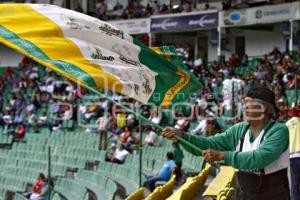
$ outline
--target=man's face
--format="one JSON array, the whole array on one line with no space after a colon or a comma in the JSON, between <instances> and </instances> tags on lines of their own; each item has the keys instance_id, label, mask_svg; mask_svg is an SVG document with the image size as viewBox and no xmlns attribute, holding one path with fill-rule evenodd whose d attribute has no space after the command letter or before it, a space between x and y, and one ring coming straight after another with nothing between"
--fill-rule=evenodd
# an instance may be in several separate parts
<instances>
[{"instance_id":1,"label":"man's face","mask_svg":"<svg viewBox=\"0 0 300 200\"><path fill-rule=\"evenodd\" d=\"M249 122L253 121L257 121L263 119L264 116L266 112L266 104L261 100L249 97L246 97L243 103L244 115L244 119Z\"/></svg>"}]
</instances>

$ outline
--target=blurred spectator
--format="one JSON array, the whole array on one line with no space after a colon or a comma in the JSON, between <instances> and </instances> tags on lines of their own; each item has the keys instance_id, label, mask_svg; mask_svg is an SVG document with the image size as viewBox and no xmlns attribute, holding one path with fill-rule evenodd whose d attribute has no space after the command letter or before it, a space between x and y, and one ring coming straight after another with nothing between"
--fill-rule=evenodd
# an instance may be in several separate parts
<instances>
[{"instance_id":1,"label":"blurred spectator","mask_svg":"<svg viewBox=\"0 0 300 200\"><path fill-rule=\"evenodd\" d=\"M179 112L178 113L177 115L178 119L174 127L177 129L181 130L186 131L189 129L190 124L189 120L186 119L186 117L184 117L183 113Z\"/></svg>"},{"instance_id":2,"label":"blurred spectator","mask_svg":"<svg viewBox=\"0 0 300 200\"><path fill-rule=\"evenodd\" d=\"M188 0L183 0L181 5L183 12L191 12L192 8L191 2Z\"/></svg>"},{"instance_id":3,"label":"blurred spectator","mask_svg":"<svg viewBox=\"0 0 300 200\"><path fill-rule=\"evenodd\" d=\"M117 127L123 129L127 124L126 125L127 120L127 116L125 112L121 112L117 114Z\"/></svg>"},{"instance_id":4,"label":"blurred spectator","mask_svg":"<svg viewBox=\"0 0 300 200\"><path fill-rule=\"evenodd\" d=\"M98 0L98 3L96 5L96 9L97 17L101 20L106 20L107 18L107 2L106 4L105 0Z\"/></svg>"},{"instance_id":5,"label":"blurred spectator","mask_svg":"<svg viewBox=\"0 0 300 200\"><path fill-rule=\"evenodd\" d=\"M44 187L46 184L46 178L44 174L43 173L39 173L36 181L32 187L32 191L28 192L29 193L24 193L24 196L29 199L32 200L44 200L48 197L43 198L44 195L45 197L45 191L42 191L46 189Z\"/></svg>"},{"instance_id":6,"label":"blurred spectator","mask_svg":"<svg viewBox=\"0 0 300 200\"><path fill-rule=\"evenodd\" d=\"M120 138L120 143L123 145L127 143L129 138L132 137L132 133L130 129L126 126L124 131L125 132L121 133Z\"/></svg>"},{"instance_id":7,"label":"blurred spectator","mask_svg":"<svg viewBox=\"0 0 300 200\"><path fill-rule=\"evenodd\" d=\"M144 144L143 142L144 145L153 146L159 146L159 139L157 134L153 131L151 126L147 126L145 130L145 131L147 134L144 140Z\"/></svg>"},{"instance_id":8,"label":"blurred spectator","mask_svg":"<svg viewBox=\"0 0 300 200\"><path fill-rule=\"evenodd\" d=\"M150 191L152 192L155 188L155 183L158 181L168 181L170 178L172 173L176 166L174 159L174 155L172 152L168 152L166 155L167 162L166 160L166 162L162 167L158 173L154 175L148 176L144 174L147 180L147 185Z\"/></svg>"},{"instance_id":9,"label":"blurred spectator","mask_svg":"<svg viewBox=\"0 0 300 200\"><path fill-rule=\"evenodd\" d=\"M176 176L176 180L179 181L182 177L182 172L181 167L182 169L182 164L184 156L182 149L180 147L178 142L177 141L172 143L174 158L176 166L175 170L174 171L174 172Z\"/></svg>"},{"instance_id":10,"label":"blurred spectator","mask_svg":"<svg viewBox=\"0 0 300 200\"><path fill-rule=\"evenodd\" d=\"M97 125L98 125L97 129L99 133L100 140L99 145L100 145L99 149L106 150L107 146L107 132L109 129L109 125L111 121L112 117L111 118L111 113L107 113L97 119L96 124Z\"/></svg>"},{"instance_id":11,"label":"blurred spectator","mask_svg":"<svg viewBox=\"0 0 300 200\"><path fill-rule=\"evenodd\" d=\"M16 140L17 140L25 137L26 129L24 125L23 124L19 124L16 130L17 131L11 132L11 133L15 141Z\"/></svg>"},{"instance_id":12,"label":"blurred spectator","mask_svg":"<svg viewBox=\"0 0 300 200\"><path fill-rule=\"evenodd\" d=\"M105 161L120 164L124 163L124 162L126 158L126 157L129 153L124 147L124 145L120 145L120 148L115 150L116 151L112 154L108 154L105 160Z\"/></svg>"}]
</instances>

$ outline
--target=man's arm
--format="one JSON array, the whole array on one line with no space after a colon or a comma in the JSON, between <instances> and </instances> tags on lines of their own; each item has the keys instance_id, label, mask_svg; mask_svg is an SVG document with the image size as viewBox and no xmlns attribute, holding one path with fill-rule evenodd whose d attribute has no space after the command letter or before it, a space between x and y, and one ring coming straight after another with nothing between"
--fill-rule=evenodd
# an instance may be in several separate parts
<instances>
[{"instance_id":1,"label":"man's arm","mask_svg":"<svg viewBox=\"0 0 300 200\"><path fill-rule=\"evenodd\" d=\"M218 151L234 151L237 145L244 128L246 127L245 123L240 123L230 128L226 131L222 133L209 137L198 136L191 134L188 133L183 136L183 139L196 146L203 150L210 149L214 149ZM183 143L179 141L182 146L189 152L193 154L198 156L202 156L201 154L197 153L194 149Z\"/></svg>"},{"instance_id":2,"label":"man's arm","mask_svg":"<svg viewBox=\"0 0 300 200\"><path fill-rule=\"evenodd\" d=\"M230 165L238 169L244 169L246 170L263 168L270 164L277 159L278 159L281 154L288 148L289 144L289 138L287 126L281 125L273 129L273 130L262 143L260 147L256 150L246 152L228 151L225 152L225 157L224 159L226 164Z\"/></svg>"}]
</instances>

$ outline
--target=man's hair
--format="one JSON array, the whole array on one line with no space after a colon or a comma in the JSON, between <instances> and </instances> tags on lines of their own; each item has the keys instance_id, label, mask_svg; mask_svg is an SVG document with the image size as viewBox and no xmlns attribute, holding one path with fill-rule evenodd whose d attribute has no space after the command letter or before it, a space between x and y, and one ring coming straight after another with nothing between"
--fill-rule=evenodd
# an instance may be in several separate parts
<instances>
[{"instance_id":1,"label":"man's hair","mask_svg":"<svg viewBox=\"0 0 300 200\"><path fill-rule=\"evenodd\" d=\"M168 160L174 160L174 154L171 152L167 152L166 156Z\"/></svg>"}]
</instances>

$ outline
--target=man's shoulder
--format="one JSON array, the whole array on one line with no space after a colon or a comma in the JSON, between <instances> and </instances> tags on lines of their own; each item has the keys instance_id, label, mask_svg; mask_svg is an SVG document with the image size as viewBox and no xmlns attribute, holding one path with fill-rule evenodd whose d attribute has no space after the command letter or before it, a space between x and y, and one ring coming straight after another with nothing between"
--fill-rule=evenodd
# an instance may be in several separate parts
<instances>
[{"instance_id":1,"label":"man's shoulder","mask_svg":"<svg viewBox=\"0 0 300 200\"><path fill-rule=\"evenodd\" d=\"M242 122L240 122L235 124L228 129L230 131L238 131L245 130L245 128L249 126L249 123L244 121Z\"/></svg>"}]
</instances>

